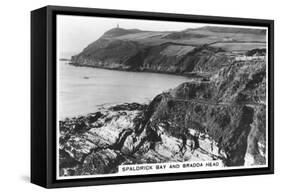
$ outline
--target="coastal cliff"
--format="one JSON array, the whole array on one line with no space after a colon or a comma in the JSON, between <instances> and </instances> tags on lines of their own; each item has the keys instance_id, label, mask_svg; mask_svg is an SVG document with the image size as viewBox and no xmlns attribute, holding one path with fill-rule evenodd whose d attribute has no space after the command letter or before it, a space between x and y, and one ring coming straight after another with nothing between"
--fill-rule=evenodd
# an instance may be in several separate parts
<instances>
[{"instance_id":1,"label":"coastal cliff","mask_svg":"<svg viewBox=\"0 0 281 194\"><path fill-rule=\"evenodd\" d=\"M136 29L130 29L114 28L106 32L97 40L90 44L81 52L71 58L71 64L78 66L83 66L130 71L142 71L168 73L179 74L183 75L192 73L201 74L211 74L232 63L232 58L228 56L238 51L242 53L252 49L264 49L266 40L265 30L258 30L238 28L228 28L207 26L201 28L189 29L181 31L163 32L159 31L143 31Z\"/></svg>"},{"instance_id":2,"label":"coastal cliff","mask_svg":"<svg viewBox=\"0 0 281 194\"><path fill-rule=\"evenodd\" d=\"M60 135L59 162L60 176L86 175L116 173L118 169L118 165L127 164L158 163L168 162L201 161L220 160L226 166L245 166L265 164L266 160L266 89L266 61L261 59L243 61L227 60L212 75L209 80L196 80L184 83L175 88L156 96L149 104L127 103L104 108L98 112L74 118L68 118L60 122ZM123 59L133 56L134 50L130 48ZM71 60L81 60L86 51ZM111 63L120 57L112 57L117 54L112 51ZM137 30L132 30L134 34L143 33ZM98 46L94 42L90 47ZM176 39L183 35L175 35ZM217 51L213 51L212 55L216 55ZM123 68L124 62L119 61ZM133 48L139 48L132 43ZM114 36L109 33L105 36ZM199 52L203 52L200 46ZM142 67L142 63L138 68Z\"/></svg>"}]
</instances>

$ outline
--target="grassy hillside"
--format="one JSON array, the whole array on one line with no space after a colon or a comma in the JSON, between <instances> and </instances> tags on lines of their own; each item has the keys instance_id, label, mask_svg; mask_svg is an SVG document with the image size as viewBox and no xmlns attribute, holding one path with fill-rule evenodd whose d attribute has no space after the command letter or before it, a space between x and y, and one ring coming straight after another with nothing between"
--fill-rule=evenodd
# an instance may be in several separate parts
<instances>
[{"instance_id":1,"label":"grassy hillside","mask_svg":"<svg viewBox=\"0 0 281 194\"><path fill-rule=\"evenodd\" d=\"M171 73L184 74L194 72L205 72L212 73L220 69L223 63L225 64L230 59L229 56L234 52L242 54L254 49L262 49L266 47L265 42L266 37L265 30L257 29L233 28L205 26L201 28L182 30L184 31L143 31L136 29L130 29L114 28L106 32L97 40L87 46L82 52L77 55L72 57L72 64L77 65L99 67L103 68L124 70L131 71L148 71L166 73Z\"/></svg>"}]
</instances>

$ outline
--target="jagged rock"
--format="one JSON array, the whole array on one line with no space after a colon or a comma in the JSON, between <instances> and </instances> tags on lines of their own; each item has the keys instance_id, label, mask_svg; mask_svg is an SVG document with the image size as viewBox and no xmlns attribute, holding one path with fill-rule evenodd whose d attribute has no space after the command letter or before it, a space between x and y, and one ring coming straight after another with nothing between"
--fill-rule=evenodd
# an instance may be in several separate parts
<instances>
[{"instance_id":1,"label":"jagged rock","mask_svg":"<svg viewBox=\"0 0 281 194\"><path fill-rule=\"evenodd\" d=\"M226 166L238 166L261 165L266 163L266 112L265 101L266 97L265 84L266 79L265 66L265 61L261 60L252 61L228 61L226 66L222 67L211 77L206 81L196 80L184 83L173 89L158 95L147 105L143 105L135 103L127 103L109 107L99 112L82 117L67 119L60 121L60 174L64 176L97 174L116 173L119 165L126 164L156 163L189 161L220 160Z\"/></svg>"},{"instance_id":2,"label":"jagged rock","mask_svg":"<svg viewBox=\"0 0 281 194\"><path fill-rule=\"evenodd\" d=\"M189 128L194 128L202 132L206 132L213 140L217 142L221 139L220 147L226 155L225 160L225 165L230 166L239 166L244 165L247 152L247 163L251 155L252 160L252 164L265 164L264 144L265 140L265 107L263 99L265 99L265 87L264 83L265 75L265 61L262 62L246 62L238 65L234 63L232 66L221 70L210 82L190 82L182 84L176 88L167 93L162 94L156 97L149 106L146 113L148 122L155 126L165 122L170 124L165 130L174 137L180 138L183 135L188 135L187 133ZM246 94L244 100L237 97L242 94ZM237 80L240 85L235 85Z\"/></svg>"},{"instance_id":3,"label":"jagged rock","mask_svg":"<svg viewBox=\"0 0 281 194\"><path fill-rule=\"evenodd\" d=\"M96 112L96 113L90 115L89 118L89 122L92 123L96 122L101 116L102 116L104 115L100 112Z\"/></svg>"}]
</instances>

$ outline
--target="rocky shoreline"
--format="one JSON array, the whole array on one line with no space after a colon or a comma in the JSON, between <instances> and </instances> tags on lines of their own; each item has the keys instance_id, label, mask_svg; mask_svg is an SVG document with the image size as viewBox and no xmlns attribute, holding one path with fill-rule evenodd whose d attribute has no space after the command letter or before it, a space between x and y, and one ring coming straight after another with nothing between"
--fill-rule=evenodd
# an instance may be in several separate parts
<instances>
[{"instance_id":1,"label":"rocky shoreline","mask_svg":"<svg viewBox=\"0 0 281 194\"><path fill-rule=\"evenodd\" d=\"M119 71L132 72L137 72L152 73L163 74L174 75L185 76L189 78L200 79L209 79L211 75L209 73L203 72L190 72L180 73L174 72L156 71L148 69L136 70L124 68L122 66L118 67L103 66L91 64L83 63L78 63L74 61L70 60L68 61L68 65L69 65L77 67L82 67L97 68L102 69Z\"/></svg>"},{"instance_id":2,"label":"rocky shoreline","mask_svg":"<svg viewBox=\"0 0 281 194\"><path fill-rule=\"evenodd\" d=\"M206 161L219 160L226 166L242 166L262 165L266 164L266 123L265 82L266 78L265 61L261 60L234 62L229 66L223 68L206 81L196 80L184 83L173 89L158 95L147 105L135 103L125 103L105 108L100 111L83 116L60 121L59 152L59 161L60 176L73 176L117 173L119 164L139 164L194 161Z\"/></svg>"},{"instance_id":3,"label":"rocky shoreline","mask_svg":"<svg viewBox=\"0 0 281 194\"><path fill-rule=\"evenodd\" d=\"M70 119L66 119L60 122L60 146L59 150L60 170L60 176L90 175L95 174L100 174L117 173L118 166L124 164L138 164L172 162L178 162L198 160L204 161L205 160L225 160L223 150L220 154L216 142L204 132L189 128L188 137L175 137L167 132L163 123L152 127L147 119L149 115L149 106L135 103L127 103L119 105L113 106L98 112ZM195 148L195 136L199 144L199 148Z\"/></svg>"}]
</instances>

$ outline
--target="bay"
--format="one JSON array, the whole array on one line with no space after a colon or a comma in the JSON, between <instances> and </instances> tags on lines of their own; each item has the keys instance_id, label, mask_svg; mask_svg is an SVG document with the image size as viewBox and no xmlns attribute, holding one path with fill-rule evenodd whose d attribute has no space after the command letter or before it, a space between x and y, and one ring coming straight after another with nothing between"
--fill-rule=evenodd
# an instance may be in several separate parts
<instances>
[{"instance_id":1,"label":"bay","mask_svg":"<svg viewBox=\"0 0 281 194\"><path fill-rule=\"evenodd\" d=\"M68 64L68 61L60 61L58 72L58 107L59 119L63 119L67 117L72 117L86 114L98 111L103 106L125 103L137 102L138 103L149 103L156 95L175 87L184 82L185 82L191 79L183 76L176 75L155 73L139 72L132 72L86 67L77 67Z\"/></svg>"}]
</instances>

